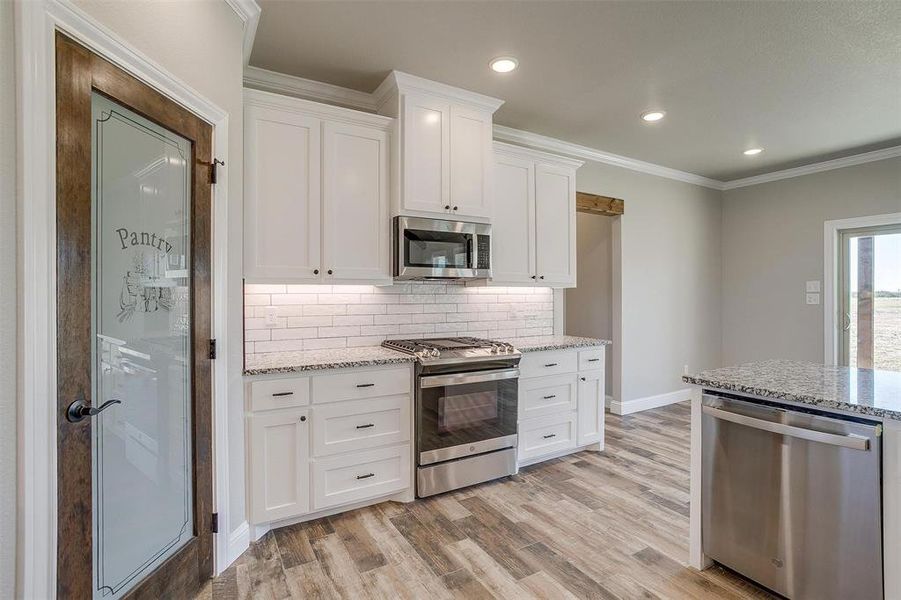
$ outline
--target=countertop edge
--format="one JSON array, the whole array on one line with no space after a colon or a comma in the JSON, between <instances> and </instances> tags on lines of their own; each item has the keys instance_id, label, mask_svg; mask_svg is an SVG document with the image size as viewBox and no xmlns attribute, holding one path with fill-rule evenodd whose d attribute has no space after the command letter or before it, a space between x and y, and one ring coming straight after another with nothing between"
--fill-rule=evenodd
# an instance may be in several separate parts
<instances>
[{"instance_id":1,"label":"countertop edge","mask_svg":"<svg viewBox=\"0 0 901 600\"><path fill-rule=\"evenodd\" d=\"M562 342L546 344L540 344L533 346L528 346L524 347L516 346L519 351L523 353L527 353L560 349L581 348L598 347L612 345L612 341L599 339L592 341L568 342Z\"/></svg>"},{"instance_id":2,"label":"countertop edge","mask_svg":"<svg viewBox=\"0 0 901 600\"><path fill-rule=\"evenodd\" d=\"M796 394L763 388L748 386L692 376L682 376L683 382L693 385L722 391L750 395L777 402L781 400L829 409L845 411L868 416L897 420L901 420L901 412L885 409L825 399L814 396Z\"/></svg>"},{"instance_id":3,"label":"countertop edge","mask_svg":"<svg viewBox=\"0 0 901 600\"><path fill-rule=\"evenodd\" d=\"M242 371L244 377L265 375L299 373L299 372L331 370L397 364L409 364L415 362L415 357L402 355L397 357L328 362L306 364L300 365L289 365L276 367L246 368Z\"/></svg>"}]
</instances>

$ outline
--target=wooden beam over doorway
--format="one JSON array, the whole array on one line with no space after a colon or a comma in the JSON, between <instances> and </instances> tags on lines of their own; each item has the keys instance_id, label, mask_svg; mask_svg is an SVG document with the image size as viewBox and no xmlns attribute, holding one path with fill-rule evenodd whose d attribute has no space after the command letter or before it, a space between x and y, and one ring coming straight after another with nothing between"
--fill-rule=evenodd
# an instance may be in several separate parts
<instances>
[{"instance_id":1,"label":"wooden beam over doorway","mask_svg":"<svg viewBox=\"0 0 901 600\"><path fill-rule=\"evenodd\" d=\"M576 192L576 202L577 212L609 216L618 216L624 214L624 200L616 198L581 192Z\"/></svg>"}]
</instances>

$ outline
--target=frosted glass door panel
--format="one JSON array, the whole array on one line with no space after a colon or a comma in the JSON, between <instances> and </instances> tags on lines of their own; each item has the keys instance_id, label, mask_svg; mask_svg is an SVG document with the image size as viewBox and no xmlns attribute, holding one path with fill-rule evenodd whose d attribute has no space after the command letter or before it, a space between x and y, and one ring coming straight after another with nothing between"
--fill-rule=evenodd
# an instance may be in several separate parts
<instances>
[{"instance_id":1,"label":"frosted glass door panel","mask_svg":"<svg viewBox=\"0 0 901 600\"><path fill-rule=\"evenodd\" d=\"M191 406L191 365L190 240L192 143L102 96L95 93L92 98L92 155L93 406L116 399L121 401L93 418L93 539L95 598L120 598L193 537Z\"/></svg>"}]
</instances>

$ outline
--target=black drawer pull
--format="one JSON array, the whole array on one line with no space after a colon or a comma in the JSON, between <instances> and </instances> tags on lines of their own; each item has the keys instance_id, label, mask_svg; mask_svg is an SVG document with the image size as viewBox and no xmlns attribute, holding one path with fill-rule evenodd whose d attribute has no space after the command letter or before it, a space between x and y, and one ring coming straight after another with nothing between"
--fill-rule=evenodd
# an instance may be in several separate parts
<instances>
[{"instance_id":1,"label":"black drawer pull","mask_svg":"<svg viewBox=\"0 0 901 600\"><path fill-rule=\"evenodd\" d=\"M361 425L356 426L356 429L364 429L374 427L374 424L370 423L369 424Z\"/></svg>"},{"instance_id":2,"label":"black drawer pull","mask_svg":"<svg viewBox=\"0 0 901 600\"><path fill-rule=\"evenodd\" d=\"M372 387L376 384L372 383L367 383L363 384L357 384L356 387L359 388L363 388Z\"/></svg>"},{"instance_id":3,"label":"black drawer pull","mask_svg":"<svg viewBox=\"0 0 901 600\"><path fill-rule=\"evenodd\" d=\"M556 437L556 434L548 434L543 436L544 439L548 439L551 438Z\"/></svg>"},{"instance_id":4,"label":"black drawer pull","mask_svg":"<svg viewBox=\"0 0 901 600\"><path fill-rule=\"evenodd\" d=\"M374 477L375 474L373 473L368 473L368 474L356 476L356 479L360 480L369 478Z\"/></svg>"},{"instance_id":5,"label":"black drawer pull","mask_svg":"<svg viewBox=\"0 0 901 600\"><path fill-rule=\"evenodd\" d=\"M558 363L550 363L543 366L547 367L551 367L558 366Z\"/></svg>"},{"instance_id":6,"label":"black drawer pull","mask_svg":"<svg viewBox=\"0 0 901 600\"><path fill-rule=\"evenodd\" d=\"M587 362L598 362L601 360L598 358L591 358L593 359L588 359Z\"/></svg>"},{"instance_id":7,"label":"black drawer pull","mask_svg":"<svg viewBox=\"0 0 901 600\"><path fill-rule=\"evenodd\" d=\"M290 396L294 394L294 392L280 392L276 393L273 393L272 396L275 397L279 397Z\"/></svg>"},{"instance_id":8,"label":"black drawer pull","mask_svg":"<svg viewBox=\"0 0 901 600\"><path fill-rule=\"evenodd\" d=\"M548 400L546 399L551 399L556 398L556 395L546 395L548 396L544 396L543 399Z\"/></svg>"},{"instance_id":9,"label":"black drawer pull","mask_svg":"<svg viewBox=\"0 0 901 600\"><path fill-rule=\"evenodd\" d=\"M583 382L587 381L586 377L582 377L580 378Z\"/></svg>"}]
</instances>

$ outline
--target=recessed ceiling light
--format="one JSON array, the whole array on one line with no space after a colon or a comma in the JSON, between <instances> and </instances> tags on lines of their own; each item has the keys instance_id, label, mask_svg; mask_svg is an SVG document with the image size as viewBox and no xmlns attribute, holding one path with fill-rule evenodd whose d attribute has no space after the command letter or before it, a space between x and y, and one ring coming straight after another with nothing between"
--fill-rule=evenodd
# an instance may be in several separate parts
<instances>
[{"instance_id":1,"label":"recessed ceiling light","mask_svg":"<svg viewBox=\"0 0 901 600\"><path fill-rule=\"evenodd\" d=\"M665 117L665 112L660 110L656 110L652 111L648 111L641 114L642 119L647 122L656 122L661 120Z\"/></svg>"},{"instance_id":2,"label":"recessed ceiling light","mask_svg":"<svg viewBox=\"0 0 901 600\"><path fill-rule=\"evenodd\" d=\"M496 72L501 73L507 73L516 69L518 65L518 61L512 57L500 57L493 59L490 63L490 68Z\"/></svg>"},{"instance_id":3,"label":"recessed ceiling light","mask_svg":"<svg viewBox=\"0 0 901 600\"><path fill-rule=\"evenodd\" d=\"M754 156L759 154L763 152L763 148L751 148L744 151L743 154L747 156Z\"/></svg>"}]
</instances>

